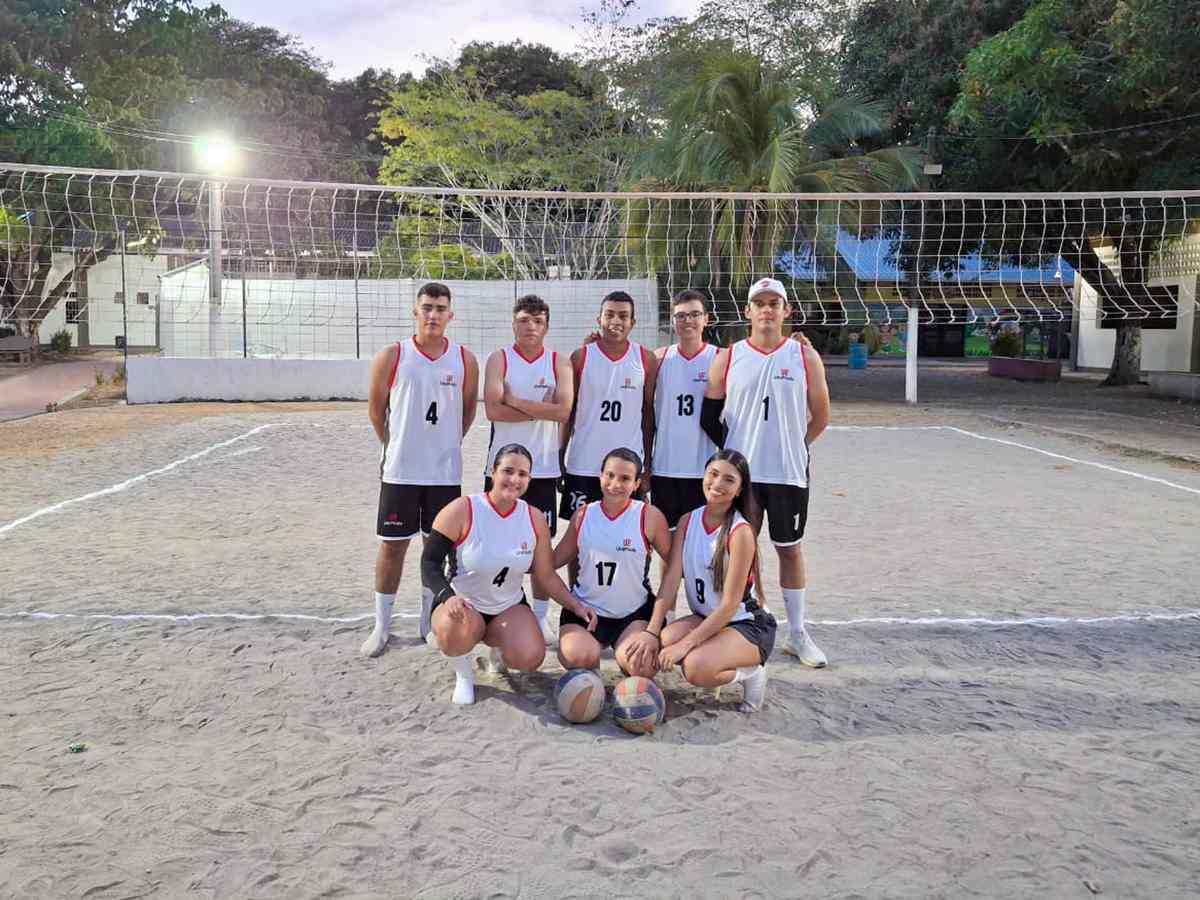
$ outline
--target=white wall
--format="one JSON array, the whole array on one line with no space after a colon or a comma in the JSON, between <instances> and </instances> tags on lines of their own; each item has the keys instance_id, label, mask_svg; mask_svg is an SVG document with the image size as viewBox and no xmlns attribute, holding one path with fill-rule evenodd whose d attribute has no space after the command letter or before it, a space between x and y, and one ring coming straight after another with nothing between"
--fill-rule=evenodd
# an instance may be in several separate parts
<instances>
[{"instance_id":1,"label":"white wall","mask_svg":"<svg viewBox=\"0 0 1200 900\"><path fill-rule=\"evenodd\" d=\"M356 330L364 359L379 349L412 334L412 304L423 280L361 280L358 287L358 328L353 280L272 279L227 279L223 284L223 304L219 307L215 332L217 357L243 356L243 287L245 291L245 349L249 357L355 358ZM515 297L535 292L551 306L551 326L546 345L563 353L575 349L595 326L601 298L611 290L625 290L635 299L637 318L633 339L653 347L659 343L657 287L652 279L576 281L448 281L455 315L448 334L478 355L481 365L491 351L512 341L511 310ZM208 266L202 262L162 278L161 343L165 356L210 357L208 283Z\"/></svg>"},{"instance_id":2,"label":"white wall","mask_svg":"<svg viewBox=\"0 0 1200 900\"><path fill-rule=\"evenodd\" d=\"M193 359L131 356L128 361L127 397L130 404L168 402L184 400L240 400L244 401L348 399L366 400L370 360L224 359Z\"/></svg>"},{"instance_id":3,"label":"white wall","mask_svg":"<svg viewBox=\"0 0 1200 900\"><path fill-rule=\"evenodd\" d=\"M87 270L88 304L87 308L88 340L91 346L114 347L116 336L125 333L125 324L122 319L123 307L114 300L124 285L128 298L128 329L130 346L156 346L155 318L158 302L159 276L167 271L167 255L159 254L152 258L131 252L126 254L124 282L122 278L120 255L110 256ZM80 334L77 323L65 321L67 298L63 297L45 319L39 331L40 342L48 344L53 334L65 327L72 335L72 346L78 346ZM53 270L47 281L43 297L74 267L71 253L55 253L53 261ZM147 293L149 302L145 304L136 303L138 292Z\"/></svg>"},{"instance_id":4,"label":"white wall","mask_svg":"<svg viewBox=\"0 0 1200 900\"><path fill-rule=\"evenodd\" d=\"M1197 276L1192 274L1160 278L1150 278L1147 283L1152 286L1177 286L1179 290L1177 326L1173 329L1143 329L1142 334L1141 369L1146 372L1157 371L1189 372L1191 367L1194 318L1196 314ZM1106 369L1111 366L1116 336L1115 328L1100 328L1097 293L1076 274L1076 295L1079 299L1079 345L1077 349L1077 363L1080 367ZM1115 256L1111 252L1100 255L1103 261L1111 265Z\"/></svg>"}]
</instances>

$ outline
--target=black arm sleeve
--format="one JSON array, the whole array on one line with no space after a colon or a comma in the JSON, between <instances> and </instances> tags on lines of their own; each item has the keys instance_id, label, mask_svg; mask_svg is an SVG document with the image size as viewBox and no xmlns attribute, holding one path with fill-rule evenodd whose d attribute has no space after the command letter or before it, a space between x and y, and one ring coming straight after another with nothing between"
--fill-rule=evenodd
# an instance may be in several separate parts
<instances>
[{"instance_id":1,"label":"black arm sleeve","mask_svg":"<svg viewBox=\"0 0 1200 900\"><path fill-rule=\"evenodd\" d=\"M721 417L726 399L703 397L700 421L702 429L718 448L723 448L727 431L721 422Z\"/></svg>"},{"instance_id":2,"label":"black arm sleeve","mask_svg":"<svg viewBox=\"0 0 1200 900\"><path fill-rule=\"evenodd\" d=\"M446 574L446 560L453 550L453 542L438 530L432 530L429 537L424 540L421 561L421 576L423 585L434 593L434 607L455 595Z\"/></svg>"}]
</instances>

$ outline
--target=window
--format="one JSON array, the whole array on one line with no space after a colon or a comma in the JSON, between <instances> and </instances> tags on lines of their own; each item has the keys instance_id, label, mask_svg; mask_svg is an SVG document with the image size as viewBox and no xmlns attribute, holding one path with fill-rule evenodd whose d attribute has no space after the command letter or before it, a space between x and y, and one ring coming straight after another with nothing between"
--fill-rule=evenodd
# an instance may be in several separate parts
<instances>
[{"instance_id":1,"label":"window","mask_svg":"<svg viewBox=\"0 0 1200 900\"><path fill-rule=\"evenodd\" d=\"M66 296L64 313L66 321L71 323L80 321L86 317L87 311L87 301L79 299L75 291L69 291Z\"/></svg>"},{"instance_id":2,"label":"window","mask_svg":"<svg viewBox=\"0 0 1200 900\"><path fill-rule=\"evenodd\" d=\"M123 305L125 302L125 296L123 291L119 291L114 293L114 301L116 304Z\"/></svg>"},{"instance_id":3,"label":"window","mask_svg":"<svg viewBox=\"0 0 1200 900\"><path fill-rule=\"evenodd\" d=\"M136 296L136 303L140 305L149 305L150 301L150 296L148 292L138 292Z\"/></svg>"}]
</instances>

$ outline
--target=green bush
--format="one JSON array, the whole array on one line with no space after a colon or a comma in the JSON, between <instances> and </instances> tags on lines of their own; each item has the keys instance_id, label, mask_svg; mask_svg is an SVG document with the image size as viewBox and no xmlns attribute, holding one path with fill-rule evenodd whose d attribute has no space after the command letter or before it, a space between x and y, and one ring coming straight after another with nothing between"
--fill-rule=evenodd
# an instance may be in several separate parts
<instances>
[{"instance_id":1,"label":"green bush","mask_svg":"<svg viewBox=\"0 0 1200 900\"><path fill-rule=\"evenodd\" d=\"M122 384L126 382L127 373L126 372L126 366L123 364L117 367L113 376L113 384Z\"/></svg>"},{"instance_id":2,"label":"green bush","mask_svg":"<svg viewBox=\"0 0 1200 900\"><path fill-rule=\"evenodd\" d=\"M1020 332L1006 332L999 335L992 344L991 352L993 356L1020 358L1023 354L1023 339Z\"/></svg>"},{"instance_id":3,"label":"green bush","mask_svg":"<svg viewBox=\"0 0 1200 900\"><path fill-rule=\"evenodd\" d=\"M70 351L72 343L72 335L67 329L62 329L53 334L50 341L50 346L53 351L60 353L66 353Z\"/></svg>"},{"instance_id":4,"label":"green bush","mask_svg":"<svg viewBox=\"0 0 1200 900\"><path fill-rule=\"evenodd\" d=\"M878 326L874 324L868 324L863 329L861 338L861 342L867 345L868 354L873 355L878 353L882 344L882 338L880 330Z\"/></svg>"}]
</instances>

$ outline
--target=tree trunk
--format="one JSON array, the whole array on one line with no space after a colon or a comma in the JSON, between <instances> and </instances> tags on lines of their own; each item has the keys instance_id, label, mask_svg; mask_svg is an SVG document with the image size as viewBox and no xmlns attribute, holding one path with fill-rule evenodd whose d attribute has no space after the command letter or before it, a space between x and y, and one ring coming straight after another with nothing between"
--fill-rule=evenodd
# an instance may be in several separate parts
<instances>
[{"instance_id":1,"label":"tree trunk","mask_svg":"<svg viewBox=\"0 0 1200 900\"><path fill-rule=\"evenodd\" d=\"M1142 329L1137 323L1123 322L1117 327L1113 361L1109 373L1105 379L1101 382L1101 386L1125 386L1139 383Z\"/></svg>"}]
</instances>

